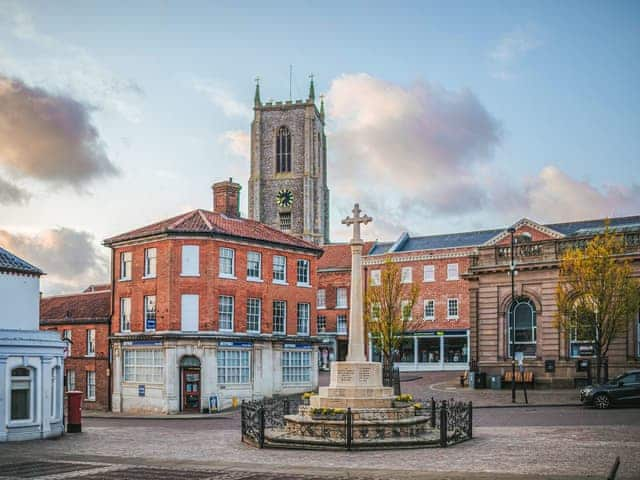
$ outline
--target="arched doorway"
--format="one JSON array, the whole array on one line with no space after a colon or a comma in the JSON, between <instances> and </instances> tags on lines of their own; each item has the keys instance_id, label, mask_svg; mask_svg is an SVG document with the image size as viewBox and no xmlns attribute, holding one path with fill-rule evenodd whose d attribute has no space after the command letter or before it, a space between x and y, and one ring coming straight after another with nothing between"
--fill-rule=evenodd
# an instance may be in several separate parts
<instances>
[{"instance_id":1,"label":"arched doorway","mask_svg":"<svg viewBox=\"0 0 640 480\"><path fill-rule=\"evenodd\" d=\"M200 412L201 381L200 360L194 356L184 356L180 362L181 394L181 411L191 411Z\"/></svg>"}]
</instances>

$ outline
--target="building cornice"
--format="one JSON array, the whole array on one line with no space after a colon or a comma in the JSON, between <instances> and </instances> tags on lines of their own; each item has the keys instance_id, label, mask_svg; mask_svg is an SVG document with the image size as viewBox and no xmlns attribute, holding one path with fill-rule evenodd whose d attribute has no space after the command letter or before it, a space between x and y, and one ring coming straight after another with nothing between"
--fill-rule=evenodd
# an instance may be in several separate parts
<instances>
[{"instance_id":1,"label":"building cornice","mask_svg":"<svg viewBox=\"0 0 640 480\"><path fill-rule=\"evenodd\" d=\"M468 257L473 252L467 251L462 252L454 252L431 254L426 253L424 254L419 254L405 255L398 253L391 255L387 254L387 255L371 257L364 257L361 263L365 266L374 265L382 265L389 259L394 263L422 261Z\"/></svg>"}]
</instances>

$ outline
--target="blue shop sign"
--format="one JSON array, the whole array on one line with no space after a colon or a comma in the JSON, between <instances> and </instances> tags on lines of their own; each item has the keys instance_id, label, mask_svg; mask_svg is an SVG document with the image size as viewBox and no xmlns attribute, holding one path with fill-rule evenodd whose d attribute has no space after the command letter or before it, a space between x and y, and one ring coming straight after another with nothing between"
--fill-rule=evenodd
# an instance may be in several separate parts
<instances>
[{"instance_id":1,"label":"blue shop sign","mask_svg":"<svg viewBox=\"0 0 640 480\"><path fill-rule=\"evenodd\" d=\"M156 319L154 318L152 319L146 319L146 324L145 329L148 330L155 330L156 328Z\"/></svg>"},{"instance_id":2,"label":"blue shop sign","mask_svg":"<svg viewBox=\"0 0 640 480\"><path fill-rule=\"evenodd\" d=\"M135 340L133 341L127 341L123 342L124 347L125 346L162 346L162 341L160 340Z\"/></svg>"},{"instance_id":3,"label":"blue shop sign","mask_svg":"<svg viewBox=\"0 0 640 480\"><path fill-rule=\"evenodd\" d=\"M146 388L144 384L140 385L138 385L138 396L140 397L144 397L146 392Z\"/></svg>"},{"instance_id":4,"label":"blue shop sign","mask_svg":"<svg viewBox=\"0 0 640 480\"><path fill-rule=\"evenodd\" d=\"M282 346L286 349L310 350L312 350L312 345L308 344L290 343L286 343Z\"/></svg>"},{"instance_id":5,"label":"blue shop sign","mask_svg":"<svg viewBox=\"0 0 640 480\"><path fill-rule=\"evenodd\" d=\"M220 347L226 347L247 348L252 348L253 344L250 342L244 342L224 341L220 341L219 344Z\"/></svg>"}]
</instances>

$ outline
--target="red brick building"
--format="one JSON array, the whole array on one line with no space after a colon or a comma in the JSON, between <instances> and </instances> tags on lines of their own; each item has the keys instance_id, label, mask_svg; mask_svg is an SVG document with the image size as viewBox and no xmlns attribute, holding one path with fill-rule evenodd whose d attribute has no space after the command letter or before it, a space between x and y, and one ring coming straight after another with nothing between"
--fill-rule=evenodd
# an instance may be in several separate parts
<instances>
[{"instance_id":1,"label":"red brick building","mask_svg":"<svg viewBox=\"0 0 640 480\"><path fill-rule=\"evenodd\" d=\"M104 243L112 249L113 295L112 306L113 386L112 407L114 411L153 411L169 413L187 410L201 411L232 403L236 400L304 391L317 386L317 343L316 314L317 260L323 251L315 245L255 221L239 217L239 184L225 181L214 184L214 211L196 210L107 239Z\"/></svg>"},{"instance_id":2,"label":"red brick building","mask_svg":"<svg viewBox=\"0 0 640 480\"><path fill-rule=\"evenodd\" d=\"M69 340L64 365L66 390L77 390L83 392L83 408L93 410L109 410L109 325L111 314L111 292L108 285L89 286L83 293L43 297L40 302L40 325L42 330L54 330L59 332L61 338Z\"/></svg>"}]
</instances>

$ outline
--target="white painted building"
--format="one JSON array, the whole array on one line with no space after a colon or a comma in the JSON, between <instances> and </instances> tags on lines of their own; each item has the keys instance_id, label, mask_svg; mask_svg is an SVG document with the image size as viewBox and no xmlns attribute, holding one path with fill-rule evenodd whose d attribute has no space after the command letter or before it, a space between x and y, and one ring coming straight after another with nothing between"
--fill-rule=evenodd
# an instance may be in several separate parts
<instances>
[{"instance_id":1,"label":"white painted building","mask_svg":"<svg viewBox=\"0 0 640 480\"><path fill-rule=\"evenodd\" d=\"M0 441L25 440L60 436L63 432L63 366L64 344L55 332L39 331L39 279L42 271L0 247L0 344Z\"/></svg>"}]
</instances>

